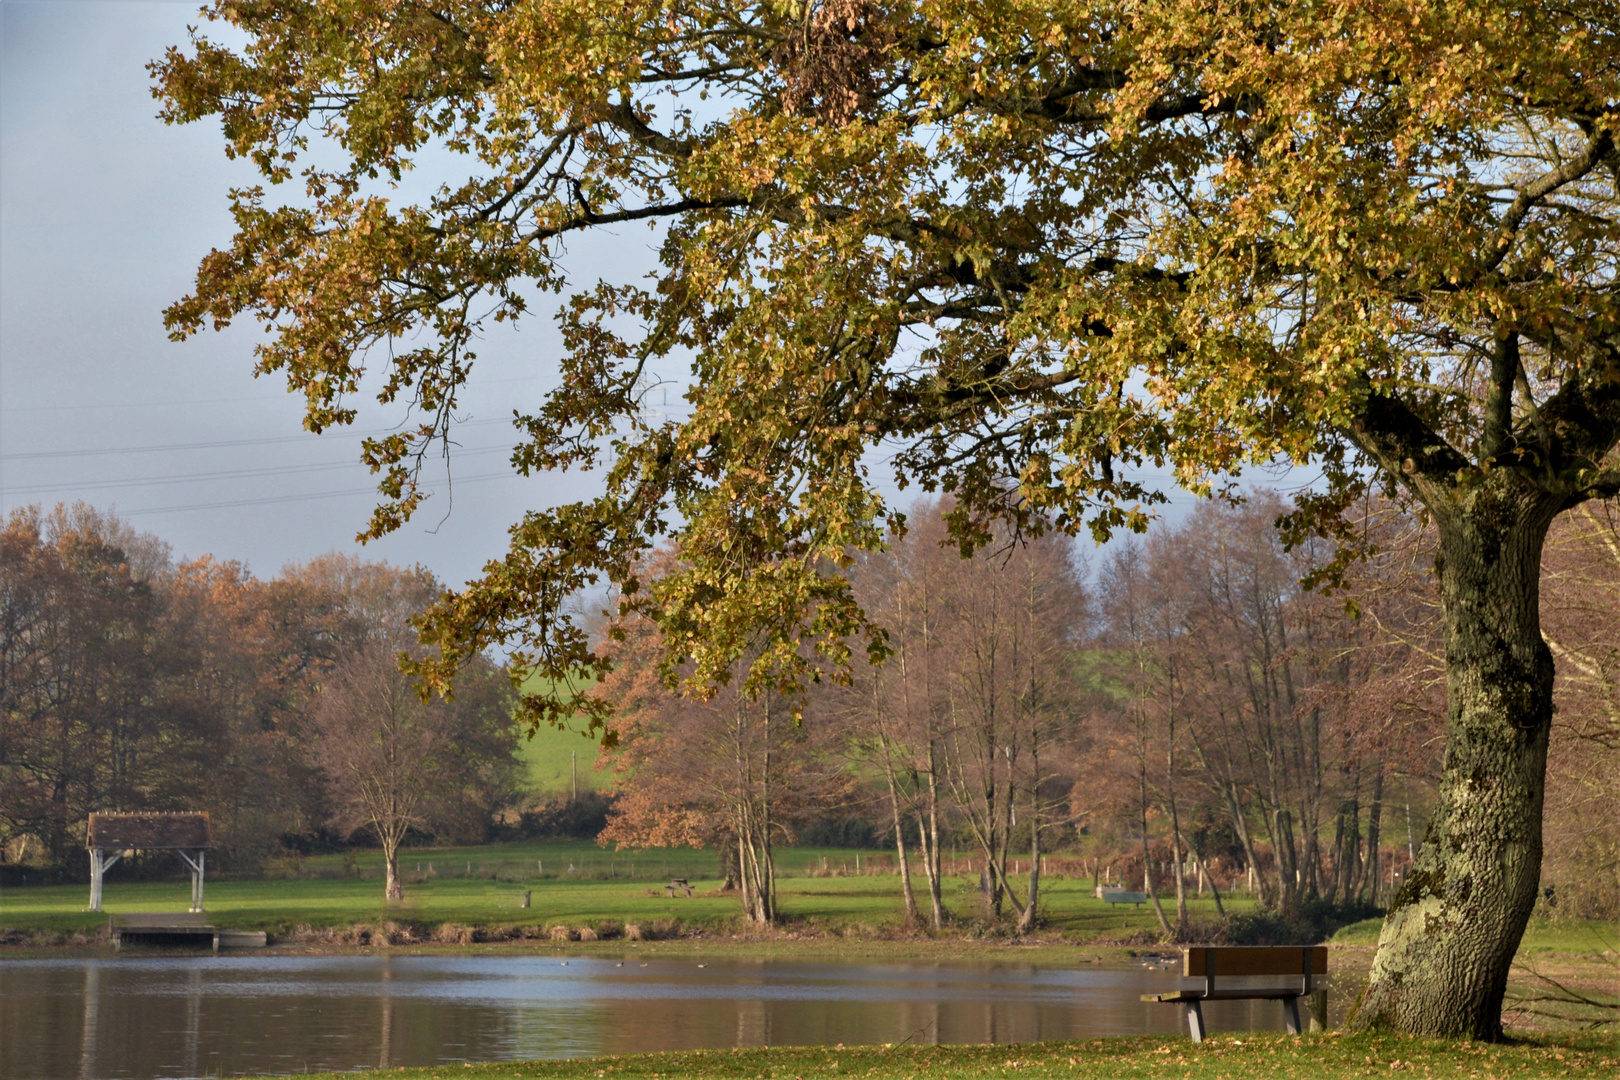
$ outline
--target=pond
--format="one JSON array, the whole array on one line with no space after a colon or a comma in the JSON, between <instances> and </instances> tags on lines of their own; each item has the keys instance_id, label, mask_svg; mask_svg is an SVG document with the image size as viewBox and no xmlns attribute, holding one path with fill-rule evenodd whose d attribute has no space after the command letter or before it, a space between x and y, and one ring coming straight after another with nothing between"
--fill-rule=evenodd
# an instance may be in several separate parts
<instances>
[{"instance_id":1,"label":"pond","mask_svg":"<svg viewBox=\"0 0 1620 1080\"><path fill-rule=\"evenodd\" d=\"M98 1080L278 1074L467 1061L555 1058L677 1049L767 1045L1016 1042L1178 1030L1180 1010L1138 1001L1138 995L1177 986L1176 970L1150 961L1129 966L1078 963L1074 969L1003 962L837 963L679 956L629 951L611 956L136 956L0 960L0 1080ZM1221 1002L1206 1009L1211 1029L1281 1029L1281 1009L1273 1002Z\"/></svg>"}]
</instances>

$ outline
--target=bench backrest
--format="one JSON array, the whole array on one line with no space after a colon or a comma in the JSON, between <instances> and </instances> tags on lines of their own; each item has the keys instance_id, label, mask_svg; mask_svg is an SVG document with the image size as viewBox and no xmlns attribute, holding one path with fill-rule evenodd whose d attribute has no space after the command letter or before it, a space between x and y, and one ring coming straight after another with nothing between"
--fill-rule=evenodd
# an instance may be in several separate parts
<instances>
[{"instance_id":1,"label":"bench backrest","mask_svg":"<svg viewBox=\"0 0 1620 1080\"><path fill-rule=\"evenodd\" d=\"M1218 946L1186 948L1184 955L1184 976L1205 978L1247 976L1303 976L1308 978L1325 974L1328 966L1328 950L1326 946L1246 947Z\"/></svg>"}]
</instances>

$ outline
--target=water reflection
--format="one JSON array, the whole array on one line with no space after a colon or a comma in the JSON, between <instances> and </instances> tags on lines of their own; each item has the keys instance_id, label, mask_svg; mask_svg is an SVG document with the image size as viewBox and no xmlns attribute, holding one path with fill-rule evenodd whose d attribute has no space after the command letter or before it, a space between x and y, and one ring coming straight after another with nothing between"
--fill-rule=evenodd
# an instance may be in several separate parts
<instances>
[{"instance_id":1,"label":"water reflection","mask_svg":"<svg viewBox=\"0 0 1620 1080\"><path fill-rule=\"evenodd\" d=\"M78 1074L81 1080L89 1080L96 1075L95 1060L95 1049L97 1040L100 996L99 988L100 964L85 964L83 978L82 1033L80 1043L80 1058ZM6 1029L15 1033L23 1030L8 1023Z\"/></svg>"},{"instance_id":2,"label":"water reflection","mask_svg":"<svg viewBox=\"0 0 1620 1080\"><path fill-rule=\"evenodd\" d=\"M381 956L377 957L193 956L8 960L0 966L0 1080L38 1080L76 1075L83 1080L291 1073L476 1060L509 1060L708 1047L814 1044L1015 1042L1177 1030L1180 1010L1139 1002L1138 994L1174 987L1177 978L1163 969L1083 966L1074 970L1001 963L848 964L675 959L632 953L619 958ZM1274 1002L1222 1002L1207 1009L1211 1029L1281 1028L1280 1011Z\"/></svg>"}]
</instances>

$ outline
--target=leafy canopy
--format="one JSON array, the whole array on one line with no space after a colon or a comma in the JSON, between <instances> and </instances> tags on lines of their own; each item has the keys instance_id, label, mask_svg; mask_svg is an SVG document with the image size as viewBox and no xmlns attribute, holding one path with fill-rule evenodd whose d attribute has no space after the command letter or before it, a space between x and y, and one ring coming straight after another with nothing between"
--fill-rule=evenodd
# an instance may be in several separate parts
<instances>
[{"instance_id":1,"label":"leafy canopy","mask_svg":"<svg viewBox=\"0 0 1620 1080\"><path fill-rule=\"evenodd\" d=\"M1373 477L1397 478L1437 514L1464 508L1483 485L1513 483L1563 505L1619 490L1620 374L1615 299L1617 10L1602 0L1526 5L1490 0L1098 0L776 0L217 0L205 17L232 28L221 43L201 34L153 66L166 120L219 116L230 153L252 158L267 184L234 192L235 241L204 259L194 292L167 313L176 337L250 313L271 329L258 363L306 393L311 430L348 422L368 363L385 375L381 399L410 403L421 427L365 446L385 497L365 535L396 529L419 506L422 455L446 437L484 325L525 315L535 289L562 293L562 385L515 419L517 469L603 468L600 498L526 514L511 530L511 550L422 624L447 654L429 676L497 640L556 681L605 667L563 602L603 575L657 622L699 687L755 642L751 688L813 676L808 640L836 665L853 635L882 650L838 567L900 520L876 491L872 470L956 495L955 535L966 548L985 542L998 517L1020 530L1140 528L1162 494L1142 479L1150 466L1203 494L1254 462L1316 460L1331 481L1293 524L1320 528ZM661 226L660 271L645 283L569 281L557 257L572 235L640 220ZM645 372L690 362L689 419L648 416ZM421 202L400 201L394 187L418 161L459 169ZM650 584L636 578L650 544L669 534L681 545L679 570ZM526 699L535 721L595 708L581 689Z\"/></svg>"}]
</instances>

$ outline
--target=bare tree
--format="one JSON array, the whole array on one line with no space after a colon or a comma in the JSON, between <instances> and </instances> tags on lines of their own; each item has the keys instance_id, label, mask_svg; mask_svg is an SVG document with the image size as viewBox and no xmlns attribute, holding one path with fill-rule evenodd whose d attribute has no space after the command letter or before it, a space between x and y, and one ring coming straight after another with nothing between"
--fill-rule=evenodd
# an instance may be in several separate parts
<instances>
[{"instance_id":1,"label":"bare tree","mask_svg":"<svg viewBox=\"0 0 1620 1080\"><path fill-rule=\"evenodd\" d=\"M458 698L422 698L415 683L399 670L400 647L381 637L365 642L337 663L317 698L311 716L314 754L327 780L333 823L348 833L372 831L383 849L386 867L385 899L398 902L404 895L398 864L398 850L411 830L430 831L455 819L466 803L487 817L508 775L516 746L511 694L501 675L486 664L475 666L458 685Z\"/></svg>"},{"instance_id":2,"label":"bare tree","mask_svg":"<svg viewBox=\"0 0 1620 1080\"><path fill-rule=\"evenodd\" d=\"M858 666L842 699L852 747L864 759L874 762L883 776L900 865L903 906L909 920L921 919L910 875L908 834L913 835L929 892L929 924L938 931L945 923L941 837L947 815L943 745L948 725L948 644L953 640L952 621L941 593L940 575L959 571L959 561L938 558L945 531L937 503L922 500L912 508L910 531L892 537L887 551L862 557L852 576L858 594L888 632L892 653L881 666Z\"/></svg>"},{"instance_id":3,"label":"bare tree","mask_svg":"<svg viewBox=\"0 0 1620 1080\"><path fill-rule=\"evenodd\" d=\"M619 797L600 840L634 847L713 846L731 854L746 919L765 926L777 921L775 845L792 838L794 825L841 800L849 784L840 760L831 753L832 731L813 714L796 723L790 703L771 688L751 697L740 687L740 677L702 697L672 689L658 665L662 647L651 621L635 617L615 625L614 669L597 690L615 704L617 745L605 753L616 773L614 788Z\"/></svg>"},{"instance_id":4,"label":"bare tree","mask_svg":"<svg viewBox=\"0 0 1620 1080\"><path fill-rule=\"evenodd\" d=\"M984 856L984 900L988 917L1000 918L1004 904L1011 904L1024 930L1037 920L1042 833L1053 825L1061 784L1047 790L1066 748L1071 747L1079 729L1077 654L1087 630L1086 600L1070 539L1049 534L1028 539L1006 536L968 561L934 543L927 553L941 563L932 576L950 631L943 649L946 722L938 743L945 781L957 816ZM1013 836L1028 829L1032 871L1021 899L1008 871Z\"/></svg>"}]
</instances>

